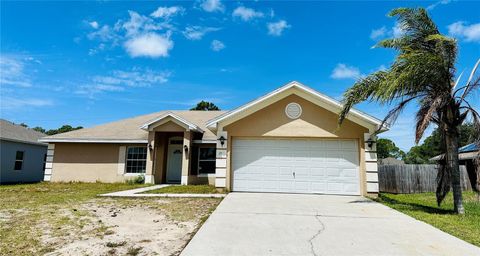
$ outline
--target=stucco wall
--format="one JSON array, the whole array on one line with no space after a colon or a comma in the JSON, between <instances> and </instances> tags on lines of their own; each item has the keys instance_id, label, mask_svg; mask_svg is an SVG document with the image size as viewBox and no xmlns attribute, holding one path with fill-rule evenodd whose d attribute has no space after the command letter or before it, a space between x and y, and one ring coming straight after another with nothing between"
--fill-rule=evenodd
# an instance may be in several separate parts
<instances>
[{"instance_id":1,"label":"stucco wall","mask_svg":"<svg viewBox=\"0 0 480 256\"><path fill-rule=\"evenodd\" d=\"M246 117L224 127L223 130L228 133L228 138L227 159L227 168L226 187L230 189L232 188L231 164L232 142L235 137L247 137L251 138L260 137L306 138L327 139L356 139L359 146L360 174L361 193L366 195L366 180L364 150L364 133L368 133L368 129L348 120L337 130L338 115L314 104L296 95L290 95ZM285 113L285 106L294 101L302 106L302 114L300 118L293 120L287 117Z\"/></svg>"},{"instance_id":2,"label":"stucco wall","mask_svg":"<svg viewBox=\"0 0 480 256\"><path fill-rule=\"evenodd\" d=\"M47 145L38 145L15 142L3 140L0 140L0 183L7 183L38 182L43 180L44 172L44 161L47 150ZM24 158L22 170L14 170L14 167L17 151L24 151Z\"/></svg>"},{"instance_id":3,"label":"stucco wall","mask_svg":"<svg viewBox=\"0 0 480 256\"><path fill-rule=\"evenodd\" d=\"M119 152L120 146L146 146L139 144L132 144L124 145L120 144L84 143L55 143L55 151L53 159L51 181L71 181L94 182L98 181L105 182L121 182L132 178L119 173Z\"/></svg>"}]
</instances>

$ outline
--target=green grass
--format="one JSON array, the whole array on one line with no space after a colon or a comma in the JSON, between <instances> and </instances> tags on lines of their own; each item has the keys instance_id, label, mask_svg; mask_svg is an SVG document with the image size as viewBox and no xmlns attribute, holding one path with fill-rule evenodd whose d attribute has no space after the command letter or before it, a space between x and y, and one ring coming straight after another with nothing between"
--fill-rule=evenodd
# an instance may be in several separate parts
<instances>
[{"instance_id":1,"label":"green grass","mask_svg":"<svg viewBox=\"0 0 480 256\"><path fill-rule=\"evenodd\" d=\"M465 211L465 215L456 215L453 210L453 200L451 192L439 208L436 204L435 193L405 194L394 194L382 193L376 200L390 207L431 225L441 230L480 247L480 202L478 202L476 193L472 192L464 192L463 195Z\"/></svg>"},{"instance_id":2,"label":"green grass","mask_svg":"<svg viewBox=\"0 0 480 256\"><path fill-rule=\"evenodd\" d=\"M170 186L158 189L145 192L143 193L147 193L166 194L166 193L173 194L183 194L187 193L198 194L212 194L219 193L215 187L214 186L206 185L181 185L175 186L177 185L173 186Z\"/></svg>"}]
</instances>

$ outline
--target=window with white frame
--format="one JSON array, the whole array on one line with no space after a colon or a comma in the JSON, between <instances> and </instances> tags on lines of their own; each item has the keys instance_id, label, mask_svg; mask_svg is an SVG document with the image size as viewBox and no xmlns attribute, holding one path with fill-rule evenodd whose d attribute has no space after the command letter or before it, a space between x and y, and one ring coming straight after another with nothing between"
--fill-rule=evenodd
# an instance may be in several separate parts
<instances>
[{"instance_id":1,"label":"window with white frame","mask_svg":"<svg viewBox=\"0 0 480 256\"><path fill-rule=\"evenodd\" d=\"M216 148L214 147L199 147L198 156L198 173L199 175L206 174L214 174L215 172L216 156Z\"/></svg>"},{"instance_id":2,"label":"window with white frame","mask_svg":"<svg viewBox=\"0 0 480 256\"><path fill-rule=\"evenodd\" d=\"M22 170L23 166L24 155L24 151L16 151L16 155L14 167L14 170Z\"/></svg>"},{"instance_id":3,"label":"window with white frame","mask_svg":"<svg viewBox=\"0 0 480 256\"><path fill-rule=\"evenodd\" d=\"M147 148L148 147L128 147L127 149L126 162L126 173L145 173L146 168Z\"/></svg>"}]
</instances>

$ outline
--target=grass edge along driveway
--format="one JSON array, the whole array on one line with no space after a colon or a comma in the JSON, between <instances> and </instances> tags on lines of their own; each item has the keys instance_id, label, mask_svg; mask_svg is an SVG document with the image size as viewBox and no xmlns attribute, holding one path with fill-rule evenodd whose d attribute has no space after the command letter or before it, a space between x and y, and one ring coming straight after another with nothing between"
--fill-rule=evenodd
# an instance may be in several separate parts
<instances>
[{"instance_id":1,"label":"grass edge along driveway","mask_svg":"<svg viewBox=\"0 0 480 256\"><path fill-rule=\"evenodd\" d=\"M429 224L443 231L472 244L480 247L480 202L477 201L477 196L475 192L463 192L464 206L466 211L466 215L458 215L453 212L453 201L451 192L439 208L436 203L435 193L401 194L380 193L378 198L374 200L419 220Z\"/></svg>"}]
</instances>

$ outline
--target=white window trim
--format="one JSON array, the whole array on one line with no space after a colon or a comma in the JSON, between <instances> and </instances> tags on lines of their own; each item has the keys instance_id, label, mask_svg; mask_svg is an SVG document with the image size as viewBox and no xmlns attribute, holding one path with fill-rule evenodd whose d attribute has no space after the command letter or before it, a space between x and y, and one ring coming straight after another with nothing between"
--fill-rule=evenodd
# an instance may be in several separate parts
<instances>
[{"instance_id":1,"label":"white window trim","mask_svg":"<svg viewBox=\"0 0 480 256\"><path fill-rule=\"evenodd\" d=\"M127 146L125 153L125 157L124 174L122 175L127 176L135 176L144 175L146 174L146 170L142 173L129 173L127 172L128 160L128 149L131 148L139 147L143 147L144 146ZM147 148L147 155L145 159L145 166L147 165L148 151L148 147L144 147L146 148Z\"/></svg>"},{"instance_id":2,"label":"white window trim","mask_svg":"<svg viewBox=\"0 0 480 256\"><path fill-rule=\"evenodd\" d=\"M23 165L25 157L25 151L20 150L16 150L15 153L15 159L13 169L14 171L22 171L23 169ZM22 152L22 158L21 160L17 160L16 154L18 153L16 152ZM21 162L21 168L17 170L15 168L16 163L17 161Z\"/></svg>"},{"instance_id":3,"label":"white window trim","mask_svg":"<svg viewBox=\"0 0 480 256\"><path fill-rule=\"evenodd\" d=\"M209 160L200 160L200 150L203 148L214 148L215 150L215 147L205 146L207 145L203 145L198 147L197 162L197 177L214 177L215 175L215 173L200 173L200 161L209 161L216 162L216 158Z\"/></svg>"}]
</instances>

